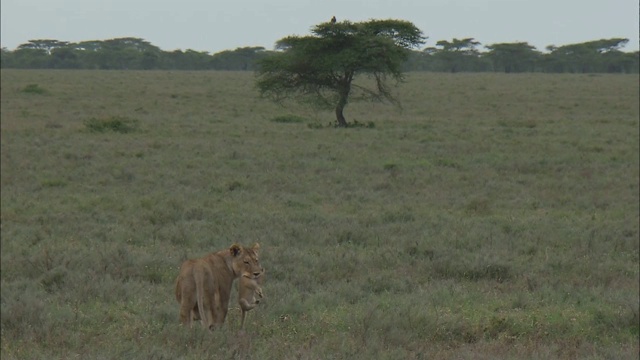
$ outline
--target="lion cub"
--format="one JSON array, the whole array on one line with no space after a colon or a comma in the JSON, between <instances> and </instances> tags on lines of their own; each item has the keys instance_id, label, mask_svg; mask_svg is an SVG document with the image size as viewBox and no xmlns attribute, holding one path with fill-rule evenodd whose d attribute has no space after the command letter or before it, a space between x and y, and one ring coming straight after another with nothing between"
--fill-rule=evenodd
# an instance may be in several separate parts
<instances>
[{"instance_id":1,"label":"lion cub","mask_svg":"<svg viewBox=\"0 0 640 360\"><path fill-rule=\"evenodd\" d=\"M261 285L265 276L263 268L263 273L256 277L250 274L243 274L240 278L238 289L239 291L239 304L242 311L241 325L241 329L244 329L245 318L248 311L254 309L260 302L260 301L264 296Z\"/></svg>"}]
</instances>

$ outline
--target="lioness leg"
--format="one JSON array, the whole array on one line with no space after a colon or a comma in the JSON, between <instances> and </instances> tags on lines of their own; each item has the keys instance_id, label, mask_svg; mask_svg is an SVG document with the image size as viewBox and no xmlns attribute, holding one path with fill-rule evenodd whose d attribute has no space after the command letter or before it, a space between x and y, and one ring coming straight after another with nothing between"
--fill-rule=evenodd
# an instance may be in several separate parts
<instances>
[{"instance_id":1,"label":"lioness leg","mask_svg":"<svg viewBox=\"0 0 640 360\"><path fill-rule=\"evenodd\" d=\"M226 317L227 311L228 309L219 302L219 297L215 297L217 298L214 301L214 306L213 317L214 321L211 326L213 331L213 327L219 327L223 325Z\"/></svg>"},{"instance_id":2,"label":"lioness leg","mask_svg":"<svg viewBox=\"0 0 640 360\"><path fill-rule=\"evenodd\" d=\"M212 330L212 326L214 318L214 315L212 311L212 305L209 297L205 295L199 302L198 312L199 316L196 316L200 319L203 328Z\"/></svg>"},{"instance_id":3,"label":"lioness leg","mask_svg":"<svg viewBox=\"0 0 640 360\"><path fill-rule=\"evenodd\" d=\"M192 320L197 321L201 320L198 307L196 302L196 304L192 310L191 313Z\"/></svg>"},{"instance_id":4,"label":"lioness leg","mask_svg":"<svg viewBox=\"0 0 640 360\"><path fill-rule=\"evenodd\" d=\"M186 293L184 293L181 298L180 309L180 323L183 325L188 325L190 328L192 325L192 310L196 304L196 298Z\"/></svg>"},{"instance_id":5,"label":"lioness leg","mask_svg":"<svg viewBox=\"0 0 640 360\"><path fill-rule=\"evenodd\" d=\"M197 307L203 328L210 329L214 319L212 299L213 283L211 276L208 272L204 271L204 272L195 274L197 301L194 311Z\"/></svg>"}]
</instances>

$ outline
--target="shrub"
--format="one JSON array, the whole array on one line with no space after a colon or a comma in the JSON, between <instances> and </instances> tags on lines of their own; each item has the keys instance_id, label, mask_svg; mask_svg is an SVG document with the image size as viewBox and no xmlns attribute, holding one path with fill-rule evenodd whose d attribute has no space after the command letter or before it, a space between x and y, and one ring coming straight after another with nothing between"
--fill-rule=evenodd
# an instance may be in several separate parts
<instances>
[{"instance_id":1,"label":"shrub","mask_svg":"<svg viewBox=\"0 0 640 360\"><path fill-rule=\"evenodd\" d=\"M41 87L37 84L28 84L20 91L24 93L37 94L43 94L47 93L47 90Z\"/></svg>"},{"instance_id":2,"label":"shrub","mask_svg":"<svg viewBox=\"0 0 640 360\"><path fill-rule=\"evenodd\" d=\"M129 133L134 132L138 130L138 120L132 119L126 117L116 116L111 117L102 119L92 118L83 122L88 131L95 133L115 132L120 133Z\"/></svg>"},{"instance_id":3,"label":"shrub","mask_svg":"<svg viewBox=\"0 0 640 360\"><path fill-rule=\"evenodd\" d=\"M280 115L282 116L277 116L272 118L271 120L272 122L283 123L300 123L304 122L305 118L294 115Z\"/></svg>"},{"instance_id":4,"label":"shrub","mask_svg":"<svg viewBox=\"0 0 640 360\"><path fill-rule=\"evenodd\" d=\"M369 121L365 123L358 122L357 120L352 121L354 122L347 123L346 128L367 128L371 129L375 128L375 124L373 121ZM310 123L309 122L308 127L312 129L319 129L326 128L322 124L316 123ZM334 122L330 122L326 127L327 127L332 128L330 127L338 128L342 128L345 126L342 126L335 121Z\"/></svg>"},{"instance_id":5,"label":"shrub","mask_svg":"<svg viewBox=\"0 0 640 360\"><path fill-rule=\"evenodd\" d=\"M442 278L450 279L476 281L487 280L492 280L501 283L510 280L513 275L511 267L508 265L483 261L470 262L459 259L448 258L439 260L434 265L434 270L436 275Z\"/></svg>"},{"instance_id":6,"label":"shrub","mask_svg":"<svg viewBox=\"0 0 640 360\"><path fill-rule=\"evenodd\" d=\"M227 185L227 190L229 191L233 191L237 190L242 189L244 185L240 182L235 180L230 182Z\"/></svg>"},{"instance_id":7,"label":"shrub","mask_svg":"<svg viewBox=\"0 0 640 360\"><path fill-rule=\"evenodd\" d=\"M354 128L358 127L363 128L375 128L375 124L373 121L369 121L365 123L361 123L356 120L355 119L352 123L348 123L347 126L347 127ZM338 124L335 125L338 126Z\"/></svg>"}]
</instances>

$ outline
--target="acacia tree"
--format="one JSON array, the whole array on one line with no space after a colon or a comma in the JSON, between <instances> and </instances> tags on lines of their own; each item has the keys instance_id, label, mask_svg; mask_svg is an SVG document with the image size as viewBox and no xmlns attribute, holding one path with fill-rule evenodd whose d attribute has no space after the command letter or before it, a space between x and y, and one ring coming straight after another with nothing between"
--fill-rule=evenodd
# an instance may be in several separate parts
<instances>
[{"instance_id":1,"label":"acacia tree","mask_svg":"<svg viewBox=\"0 0 640 360\"><path fill-rule=\"evenodd\" d=\"M464 65L471 65L472 61L479 59L479 53L476 47L482 44L472 38L459 39L455 38L450 42L445 40L441 40L436 43L436 47L441 47L437 48L424 49L432 53L436 58L440 58L443 62L445 66L452 74L461 70L465 71L474 70L469 66Z\"/></svg>"},{"instance_id":2,"label":"acacia tree","mask_svg":"<svg viewBox=\"0 0 640 360\"><path fill-rule=\"evenodd\" d=\"M40 39L36 40L29 40L29 42L18 46L18 49L33 49L42 50L46 51L46 54L49 55L51 54L53 49L65 47L69 45L69 42L49 39Z\"/></svg>"},{"instance_id":3,"label":"acacia tree","mask_svg":"<svg viewBox=\"0 0 640 360\"><path fill-rule=\"evenodd\" d=\"M334 107L338 126L347 127L347 122L343 114L344 109L350 99L380 101L386 100L396 103L386 79L390 78L398 82L403 80L401 68L413 48L423 44L425 39L419 29L410 22L401 20L370 20L365 22L354 23L347 21L335 23L326 22L313 27L311 36L291 36L283 38L276 43L276 52L258 61L257 79L256 83L261 95L278 102L288 99L311 102L324 107ZM352 83L358 75L366 75L372 78L375 85L370 87Z\"/></svg>"},{"instance_id":4,"label":"acacia tree","mask_svg":"<svg viewBox=\"0 0 640 360\"><path fill-rule=\"evenodd\" d=\"M611 72L614 68L619 70L613 72L620 72L626 62L623 53L619 50L626 45L629 40L625 38L614 38L610 39L604 39L575 44L571 44L558 47L551 45L546 48L551 52L547 56L548 62L564 71L585 73L590 72Z\"/></svg>"},{"instance_id":5,"label":"acacia tree","mask_svg":"<svg viewBox=\"0 0 640 360\"><path fill-rule=\"evenodd\" d=\"M534 62L540 55L534 46L529 45L527 42L518 42L516 43L502 43L487 45L486 48L491 50L485 55L494 62L494 70L497 71L500 69L506 73L534 71Z\"/></svg>"}]
</instances>

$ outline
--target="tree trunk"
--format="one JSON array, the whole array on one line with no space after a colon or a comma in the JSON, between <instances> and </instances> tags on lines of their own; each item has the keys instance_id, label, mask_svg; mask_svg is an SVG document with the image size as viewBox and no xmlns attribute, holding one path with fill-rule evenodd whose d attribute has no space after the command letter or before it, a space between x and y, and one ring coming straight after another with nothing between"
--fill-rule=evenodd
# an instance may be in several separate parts
<instances>
[{"instance_id":1,"label":"tree trunk","mask_svg":"<svg viewBox=\"0 0 640 360\"><path fill-rule=\"evenodd\" d=\"M337 105L335 110L336 118L338 126L343 127L347 127L347 123L345 118L343 114L344 107L345 107L347 102L346 98L341 97Z\"/></svg>"},{"instance_id":2,"label":"tree trunk","mask_svg":"<svg viewBox=\"0 0 640 360\"><path fill-rule=\"evenodd\" d=\"M335 109L337 124L340 127L347 127L347 123L345 118L343 114L344 109L347 104L350 90L350 76L345 76L346 79L339 90L339 99Z\"/></svg>"}]
</instances>

